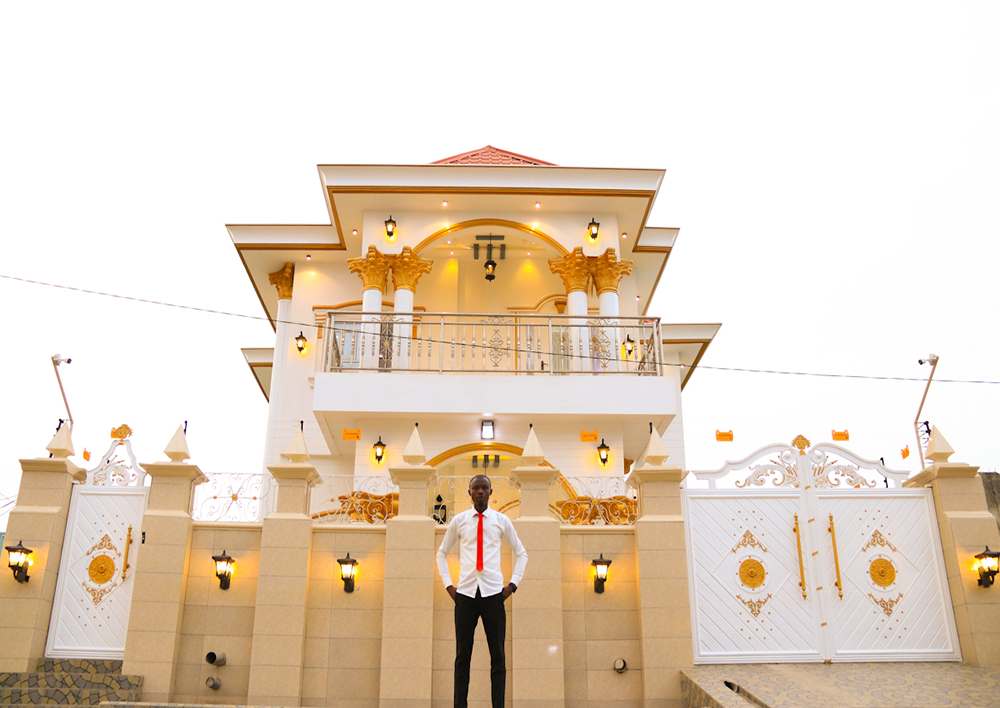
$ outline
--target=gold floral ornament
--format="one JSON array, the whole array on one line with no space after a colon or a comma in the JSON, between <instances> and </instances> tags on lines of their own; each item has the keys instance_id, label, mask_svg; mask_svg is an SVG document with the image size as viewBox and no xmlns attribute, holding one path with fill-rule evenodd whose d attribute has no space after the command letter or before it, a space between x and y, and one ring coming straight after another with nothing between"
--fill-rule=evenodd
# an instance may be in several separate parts
<instances>
[{"instance_id":1,"label":"gold floral ornament","mask_svg":"<svg viewBox=\"0 0 1000 708\"><path fill-rule=\"evenodd\" d=\"M363 290L377 289L384 294L386 290L388 273L393 259L378 251L374 245L370 245L366 256L348 259L348 266L349 272L358 274L362 281Z\"/></svg>"},{"instance_id":2,"label":"gold floral ornament","mask_svg":"<svg viewBox=\"0 0 1000 708\"><path fill-rule=\"evenodd\" d=\"M102 585L111 580L115 573L116 567L114 561L107 555L103 554L94 558L89 565L88 570L89 577L95 584Z\"/></svg>"},{"instance_id":3,"label":"gold floral ornament","mask_svg":"<svg viewBox=\"0 0 1000 708\"><path fill-rule=\"evenodd\" d=\"M903 597L902 593L898 594L897 598L893 599L879 598L874 597L870 592L868 596L881 610L887 617L891 617L894 611L895 607Z\"/></svg>"},{"instance_id":4,"label":"gold floral ornament","mask_svg":"<svg viewBox=\"0 0 1000 708\"><path fill-rule=\"evenodd\" d=\"M425 259L413 254L410 247L406 246L399 255L390 257L391 263L393 287L397 290L404 289L415 292L418 281L421 275L430 273L434 262L429 259Z\"/></svg>"},{"instance_id":5,"label":"gold floral ornament","mask_svg":"<svg viewBox=\"0 0 1000 708\"><path fill-rule=\"evenodd\" d=\"M111 437L122 441L129 437L133 431L128 425L124 424L116 428L111 429Z\"/></svg>"},{"instance_id":6,"label":"gold floral ornament","mask_svg":"<svg viewBox=\"0 0 1000 708\"><path fill-rule=\"evenodd\" d=\"M743 598L739 595L736 596L737 600L743 603L754 617L758 617L766 604L772 596L769 593L765 598L756 600L748 600Z\"/></svg>"},{"instance_id":7,"label":"gold floral ornament","mask_svg":"<svg viewBox=\"0 0 1000 708\"><path fill-rule=\"evenodd\" d=\"M741 563L739 569L739 575L741 583L747 587L753 589L760 587L763 583L766 577L766 572L764 566L758 560L751 558L747 558Z\"/></svg>"},{"instance_id":8,"label":"gold floral ornament","mask_svg":"<svg viewBox=\"0 0 1000 708\"><path fill-rule=\"evenodd\" d=\"M895 546L882 535L880 531L876 529L867 543L863 546L862 551L867 551L870 547L877 546L887 547L894 551L898 552Z\"/></svg>"},{"instance_id":9,"label":"gold floral ornament","mask_svg":"<svg viewBox=\"0 0 1000 708\"><path fill-rule=\"evenodd\" d=\"M798 435L792 440L792 445L798 449L800 455L806 455L805 451L810 445L810 441L802 435Z\"/></svg>"},{"instance_id":10,"label":"gold floral ornament","mask_svg":"<svg viewBox=\"0 0 1000 708\"><path fill-rule=\"evenodd\" d=\"M292 298L294 275L294 264L290 262L286 262L282 268L274 272L269 274L269 283L275 286L277 290L279 300Z\"/></svg>"},{"instance_id":11,"label":"gold floral ornament","mask_svg":"<svg viewBox=\"0 0 1000 708\"><path fill-rule=\"evenodd\" d=\"M564 283L567 294L576 291L587 291L590 280L590 269L588 257L584 255L582 247L576 247L573 252L559 258L549 260L550 271L554 274L560 276Z\"/></svg>"},{"instance_id":12,"label":"gold floral ornament","mask_svg":"<svg viewBox=\"0 0 1000 708\"><path fill-rule=\"evenodd\" d=\"M750 530L745 530L744 534L740 540L731 550L732 553L736 553L739 548L744 547L758 547L762 552L766 553L767 549L755 537Z\"/></svg>"},{"instance_id":13,"label":"gold floral ornament","mask_svg":"<svg viewBox=\"0 0 1000 708\"><path fill-rule=\"evenodd\" d=\"M881 587L887 587L895 583L896 571L891 561L885 558L876 558L870 563L869 573L873 582Z\"/></svg>"},{"instance_id":14,"label":"gold floral ornament","mask_svg":"<svg viewBox=\"0 0 1000 708\"><path fill-rule=\"evenodd\" d=\"M590 259L590 269L598 294L606 292L617 292L621 278L632 273L633 262L629 260L617 260L615 249L607 249L605 253L600 256Z\"/></svg>"}]
</instances>

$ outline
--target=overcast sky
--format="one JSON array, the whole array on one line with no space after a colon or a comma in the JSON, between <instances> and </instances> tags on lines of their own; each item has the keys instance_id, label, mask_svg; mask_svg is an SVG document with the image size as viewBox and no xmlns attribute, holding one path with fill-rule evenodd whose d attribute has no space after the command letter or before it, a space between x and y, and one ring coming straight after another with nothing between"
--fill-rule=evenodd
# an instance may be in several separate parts
<instances>
[{"instance_id":1,"label":"overcast sky","mask_svg":"<svg viewBox=\"0 0 1000 708\"><path fill-rule=\"evenodd\" d=\"M668 173L648 223L682 229L650 311L668 322L723 322L702 365L925 379L918 357L940 354L937 378L1000 381L997 274L1000 232L1000 3L990 2L691 3L518 4L336 3L255 7L247 3L4 4L0 10L0 274L254 316L264 315L223 225L227 223L328 223L316 163L421 164L489 144L566 166L665 168ZM76 450L104 454L112 426L129 423L140 461L156 460L179 423L187 419L193 460L207 472L259 472L267 407L239 348L273 346L273 330L264 322L117 300L0 279L0 298L6 303L0 362L4 376L0 414L0 494L15 494L21 458L40 456L64 410L49 357L56 351L74 359L62 372L74 417ZM688 467L705 470L801 432L816 443L847 427L852 450L900 469L917 469L916 454L902 461L924 383L804 377L703 370L697 371L683 393ZM1000 466L1000 384L934 383L922 416L938 426L964 461L990 469ZM714 430L735 430L734 443L716 443Z\"/></svg>"}]
</instances>

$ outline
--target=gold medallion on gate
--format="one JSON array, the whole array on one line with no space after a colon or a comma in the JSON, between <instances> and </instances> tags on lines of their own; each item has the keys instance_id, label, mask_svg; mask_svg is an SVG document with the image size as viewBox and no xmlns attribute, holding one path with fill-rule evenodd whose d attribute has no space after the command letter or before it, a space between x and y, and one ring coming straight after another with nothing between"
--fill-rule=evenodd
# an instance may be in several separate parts
<instances>
[{"instance_id":1,"label":"gold medallion on gate","mask_svg":"<svg viewBox=\"0 0 1000 708\"><path fill-rule=\"evenodd\" d=\"M88 572L91 581L99 585L107 583L114 575L116 569L114 561L107 555L103 554L94 558L89 565Z\"/></svg>"},{"instance_id":2,"label":"gold medallion on gate","mask_svg":"<svg viewBox=\"0 0 1000 708\"><path fill-rule=\"evenodd\" d=\"M895 582L896 570L891 561L885 558L877 558L871 561L869 572L871 578L874 583L881 587L887 587L891 585Z\"/></svg>"},{"instance_id":3,"label":"gold medallion on gate","mask_svg":"<svg viewBox=\"0 0 1000 708\"><path fill-rule=\"evenodd\" d=\"M761 562L752 558L747 558L739 565L739 575L741 583L747 587L752 589L760 587L764 582L766 575L765 569Z\"/></svg>"}]
</instances>

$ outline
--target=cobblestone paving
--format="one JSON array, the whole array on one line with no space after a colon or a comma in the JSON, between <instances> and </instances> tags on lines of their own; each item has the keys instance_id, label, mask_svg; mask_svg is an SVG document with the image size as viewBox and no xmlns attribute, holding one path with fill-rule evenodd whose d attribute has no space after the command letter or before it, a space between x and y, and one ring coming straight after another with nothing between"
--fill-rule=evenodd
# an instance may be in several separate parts
<instances>
[{"instance_id":1,"label":"cobblestone paving","mask_svg":"<svg viewBox=\"0 0 1000 708\"><path fill-rule=\"evenodd\" d=\"M685 708L749 708L754 705L770 708L978 708L1000 705L1000 669L979 668L957 663L879 663L875 664L781 664L713 666L698 667L683 671L682 689Z\"/></svg>"}]
</instances>

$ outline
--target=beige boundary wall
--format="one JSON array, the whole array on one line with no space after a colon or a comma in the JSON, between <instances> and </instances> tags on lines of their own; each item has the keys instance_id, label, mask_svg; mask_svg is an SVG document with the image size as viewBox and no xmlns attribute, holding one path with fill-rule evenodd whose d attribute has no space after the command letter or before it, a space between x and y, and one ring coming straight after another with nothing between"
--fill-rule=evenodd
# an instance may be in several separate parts
<instances>
[{"instance_id":1,"label":"beige boundary wall","mask_svg":"<svg viewBox=\"0 0 1000 708\"><path fill-rule=\"evenodd\" d=\"M126 670L144 674L156 700L190 703L245 704L257 692L274 690L272 705L348 708L445 708L451 704L454 651L453 605L434 569L434 555L444 530L397 535L386 547L394 526L307 524L304 536L299 529L311 472L305 464L282 482L293 486L278 512L261 524L194 523L178 509L188 502L179 487L199 483L198 468L180 463L158 463L147 522L168 521L178 527L160 553L141 553L135 571L162 592L179 596L175 612L137 594L126 645ZM538 514L517 522L532 555L520 591L507 603L508 703L519 708L606 708L673 708L681 706L679 671L691 664L691 637L683 527L679 502L680 468L646 466L637 472L644 516L633 526L603 527L562 526ZM978 588L970 557L986 543L1000 545L975 467L937 463L907 484L933 488L965 661L985 666L1000 666L999 591ZM31 583L18 585L7 571L0 580L1 616L14 619L21 608L31 609L27 632L6 632L24 645L9 644L2 670L27 670L38 660L44 638L40 633L55 584L38 570L51 565L61 526L53 522L47 535L22 528L38 552ZM25 475L21 489L44 488L51 501L23 493L34 514L44 505L54 519L63 519L72 469L55 459L25 465L26 471L45 465L44 475ZM473 662L471 706L489 707L489 656L480 627ZM546 503L549 468L522 468L522 507L526 511ZM402 486L398 529L422 529L429 520L414 512L426 491L412 481ZM230 589L220 589L211 556L226 550L237 562ZM359 562L355 592L344 593L337 560L348 553ZM613 561L604 594L594 593L591 561L600 555ZM204 659L208 652L227 654L226 666L210 666ZM174 656L164 664L144 657L139 650ZM209 676L221 679L222 688L213 692L204 685ZM503 573L510 575L511 554L504 549ZM624 674L613 671L616 658L628 662ZM27 510L12 516L11 525L30 516ZM457 558L451 554L452 573L457 577ZM258 579L271 578L266 594ZM155 644L142 634L159 634Z\"/></svg>"}]
</instances>

